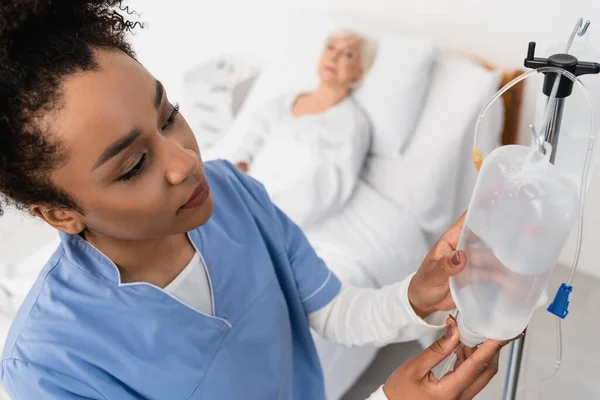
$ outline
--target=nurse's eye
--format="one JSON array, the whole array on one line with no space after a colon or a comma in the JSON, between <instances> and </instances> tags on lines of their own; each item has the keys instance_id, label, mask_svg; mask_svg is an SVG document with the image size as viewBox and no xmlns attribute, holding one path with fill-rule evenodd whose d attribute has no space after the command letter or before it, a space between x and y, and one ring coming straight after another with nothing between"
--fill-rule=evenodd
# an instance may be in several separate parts
<instances>
[{"instance_id":1,"label":"nurse's eye","mask_svg":"<svg viewBox=\"0 0 600 400\"><path fill-rule=\"evenodd\" d=\"M180 108L179 104L175 104L173 107L171 112L167 120L163 126L162 125L162 130L166 130L173 125L176 120Z\"/></svg>"},{"instance_id":2,"label":"nurse's eye","mask_svg":"<svg viewBox=\"0 0 600 400\"><path fill-rule=\"evenodd\" d=\"M353 59L355 56L355 54L351 52L347 52L346 54L346 58L349 59Z\"/></svg>"},{"instance_id":3,"label":"nurse's eye","mask_svg":"<svg viewBox=\"0 0 600 400\"><path fill-rule=\"evenodd\" d=\"M137 175L143 170L145 163L146 157L146 153L144 153L140 159L133 168L132 167L129 171L117 178L117 181L128 181Z\"/></svg>"},{"instance_id":4,"label":"nurse's eye","mask_svg":"<svg viewBox=\"0 0 600 400\"><path fill-rule=\"evenodd\" d=\"M327 50L332 51L334 50L334 46L330 44L327 45Z\"/></svg>"}]
</instances>

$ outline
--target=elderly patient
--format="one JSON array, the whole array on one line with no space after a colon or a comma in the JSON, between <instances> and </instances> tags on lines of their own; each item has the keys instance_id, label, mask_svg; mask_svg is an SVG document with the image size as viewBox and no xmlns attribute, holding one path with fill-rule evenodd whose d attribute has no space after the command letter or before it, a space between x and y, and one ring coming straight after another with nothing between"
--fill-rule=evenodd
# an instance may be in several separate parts
<instances>
[{"instance_id":1,"label":"elderly patient","mask_svg":"<svg viewBox=\"0 0 600 400\"><path fill-rule=\"evenodd\" d=\"M352 31L338 31L328 38L318 64L320 82L315 91L307 93L292 93L280 96L267 103L257 112L249 126L234 157L239 169L249 174L264 184L274 203L278 206L299 225L305 227L329 215L343 206L352 193L370 144L370 126L363 111L352 98L352 90L357 88L374 62L377 46L364 36Z\"/></svg>"}]
</instances>

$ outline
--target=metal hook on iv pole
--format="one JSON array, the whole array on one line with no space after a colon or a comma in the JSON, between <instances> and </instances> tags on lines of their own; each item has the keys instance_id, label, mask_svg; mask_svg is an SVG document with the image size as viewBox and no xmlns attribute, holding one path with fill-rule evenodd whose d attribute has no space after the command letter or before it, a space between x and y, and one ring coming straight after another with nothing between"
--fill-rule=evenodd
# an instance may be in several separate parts
<instances>
[{"instance_id":1,"label":"metal hook on iv pole","mask_svg":"<svg viewBox=\"0 0 600 400\"><path fill-rule=\"evenodd\" d=\"M588 20L583 25L583 18L579 18L569 39L566 46L564 53L568 54L571 46L574 40L576 35L580 37L583 37L586 33L592 21Z\"/></svg>"},{"instance_id":2,"label":"metal hook on iv pole","mask_svg":"<svg viewBox=\"0 0 600 400\"><path fill-rule=\"evenodd\" d=\"M589 21L588 19L585 24L583 26L578 33L578 37L579 35L580 37L584 36L591 23L590 19Z\"/></svg>"}]
</instances>

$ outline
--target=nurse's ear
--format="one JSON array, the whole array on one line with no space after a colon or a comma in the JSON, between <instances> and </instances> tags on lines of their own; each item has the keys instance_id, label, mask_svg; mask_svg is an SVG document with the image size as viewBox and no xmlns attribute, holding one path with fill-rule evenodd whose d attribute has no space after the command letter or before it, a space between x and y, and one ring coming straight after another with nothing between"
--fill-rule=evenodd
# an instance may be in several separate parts
<instances>
[{"instance_id":1,"label":"nurse's ear","mask_svg":"<svg viewBox=\"0 0 600 400\"><path fill-rule=\"evenodd\" d=\"M85 225L83 221L83 216L78 212L72 209L66 209L35 205L31 205L30 210L31 212L43 220L51 226L60 231L70 234L78 234L85 229Z\"/></svg>"}]
</instances>

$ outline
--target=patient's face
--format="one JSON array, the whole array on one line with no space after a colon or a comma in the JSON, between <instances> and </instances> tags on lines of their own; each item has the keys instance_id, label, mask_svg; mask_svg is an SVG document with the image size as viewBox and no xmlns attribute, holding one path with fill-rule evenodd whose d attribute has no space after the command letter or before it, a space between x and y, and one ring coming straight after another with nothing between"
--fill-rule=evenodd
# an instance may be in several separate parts
<instances>
[{"instance_id":1,"label":"patient's face","mask_svg":"<svg viewBox=\"0 0 600 400\"><path fill-rule=\"evenodd\" d=\"M342 86L349 89L354 83L360 79L362 72L360 56L360 43L358 39L350 38L330 38L327 42L323 51L318 67L320 78L322 83L331 85Z\"/></svg>"},{"instance_id":2,"label":"patient's face","mask_svg":"<svg viewBox=\"0 0 600 400\"><path fill-rule=\"evenodd\" d=\"M204 171L197 142L189 126L168 99L164 88L142 65L122 52L97 50L96 55L100 66L98 70L76 74L65 79L62 86L62 104L49 120L49 129L65 146L68 160L51 174L51 181L69 194L81 205L82 213L67 209L71 218L77 219L94 234L122 240L137 240L154 239L188 231L206 222L213 211L213 200L203 185ZM193 204L187 203L197 189L205 189Z\"/></svg>"}]
</instances>

